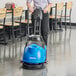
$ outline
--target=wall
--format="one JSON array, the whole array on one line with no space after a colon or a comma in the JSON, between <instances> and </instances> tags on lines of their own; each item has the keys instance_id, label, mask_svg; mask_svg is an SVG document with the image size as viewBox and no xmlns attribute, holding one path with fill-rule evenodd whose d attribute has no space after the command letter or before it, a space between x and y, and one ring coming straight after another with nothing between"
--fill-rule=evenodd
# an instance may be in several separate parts
<instances>
[{"instance_id":1,"label":"wall","mask_svg":"<svg viewBox=\"0 0 76 76\"><path fill-rule=\"evenodd\" d=\"M76 23L76 0L73 0L73 4L72 13L72 23Z\"/></svg>"},{"instance_id":2,"label":"wall","mask_svg":"<svg viewBox=\"0 0 76 76\"><path fill-rule=\"evenodd\" d=\"M26 0L0 0L0 7L4 7L6 2L15 2L16 4L16 6L20 6L20 5L24 7L24 9L28 8L26 6ZM73 2L72 17L72 23L76 23L76 0L72 0ZM61 0L52 0L53 3L63 1ZM69 1L71 0L62 0L65 2Z\"/></svg>"}]
</instances>

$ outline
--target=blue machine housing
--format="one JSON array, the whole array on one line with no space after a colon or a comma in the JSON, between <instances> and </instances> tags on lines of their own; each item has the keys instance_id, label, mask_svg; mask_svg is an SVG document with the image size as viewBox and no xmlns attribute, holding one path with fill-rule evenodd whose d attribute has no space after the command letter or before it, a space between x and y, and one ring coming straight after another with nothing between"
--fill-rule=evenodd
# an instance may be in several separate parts
<instances>
[{"instance_id":1,"label":"blue machine housing","mask_svg":"<svg viewBox=\"0 0 76 76\"><path fill-rule=\"evenodd\" d=\"M24 49L23 60L21 60L25 63L34 64L44 63L46 59L46 45L43 46L45 47L42 47L36 44L32 44L30 45L25 47Z\"/></svg>"}]
</instances>

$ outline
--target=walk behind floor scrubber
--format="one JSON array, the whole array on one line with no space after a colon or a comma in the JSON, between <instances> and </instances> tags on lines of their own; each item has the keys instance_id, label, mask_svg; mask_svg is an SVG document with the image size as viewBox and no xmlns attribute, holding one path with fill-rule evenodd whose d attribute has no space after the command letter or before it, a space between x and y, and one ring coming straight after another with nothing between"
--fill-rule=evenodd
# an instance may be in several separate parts
<instances>
[{"instance_id":1,"label":"walk behind floor scrubber","mask_svg":"<svg viewBox=\"0 0 76 76\"><path fill-rule=\"evenodd\" d=\"M22 60L23 66L23 68L30 69L30 68L33 69L37 69L35 68L40 69L45 67L44 64L45 62L46 64L46 46L44 41L41 35L41 21L43 17L42 16L42 9L40 8L36 8L33 13L34 27L34 34L32 35L27 34L26 46L25 46ZM28 22L28 34L29 32L29 20Z\"/></svg>"}]
</instances>

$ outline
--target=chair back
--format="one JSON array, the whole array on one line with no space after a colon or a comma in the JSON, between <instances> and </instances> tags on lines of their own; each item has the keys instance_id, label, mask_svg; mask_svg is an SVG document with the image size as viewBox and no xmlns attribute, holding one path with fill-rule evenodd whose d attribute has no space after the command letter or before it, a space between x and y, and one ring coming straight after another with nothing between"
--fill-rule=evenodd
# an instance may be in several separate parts
<instances>
[{"instance_id":1,"label":"chair back","mask_svg":"<svg viewBox=\"0 0 76 76\"><path fill-rule=\"evenodd\" d=\"M74 2L67 2L66 5L67 10L68 9L72 9L73 3Z\"/></svg>"},{"instance_id":2,"label":"chair back","mask_svg":"<svg viewBox=\"0 0 76 76\"><path fill-rule=\"evenodd\" d=\"M61 18L63 11L64 3L62 2L58 2L60 3L56 3L55 10L55 18L58 14Z\"/></svg>"},{"instance_id":3,"label":"chair back","mask_svg":"<svg viewBox=\"0 0 76 76\"><path fill-rule=\"evenodd\" d=\"M64 4L65 3L61 2L56 4L57 6L57 11L63 10Z\"/></svg>"},{"instance_id":4,"label":"chair back","mask_svg":"<svg viewBox=\"0 0 76 76\"><path fill-rule=\"evenodd\" d=\"M4 19L6 16L6 8L0 8L0 19Z\"/></svg>"},{"instance_id":5,"label":"chair back","mask_svg":"<svg viewBox=\"0 0 76 76\"><path fill-rule=\"evenodd\" d=\"M11 9L13 10L12 17L12 26L16 26L14 24L15 21L20 21L19 25L20 24L21 24L22 15L23 9L23 7L18 7Z\"/></svg>"},{"instance_id":6,"label":"chair back","mask_svg":"<svg viewBox=\"0 0 76 76\"><path fill-rule=\"evenodd\" d=\"M18 17L22 16L23 7L16 7L18 8L14 8L13 11L13 15L14 17Z\"/></svg>"}]
</instances>

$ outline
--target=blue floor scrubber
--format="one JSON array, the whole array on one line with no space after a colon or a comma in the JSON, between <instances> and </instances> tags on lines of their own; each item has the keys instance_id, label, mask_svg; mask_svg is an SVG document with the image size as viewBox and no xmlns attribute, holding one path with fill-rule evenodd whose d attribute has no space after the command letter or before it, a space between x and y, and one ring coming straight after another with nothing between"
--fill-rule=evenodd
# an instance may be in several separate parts
<instances>
[{"instance_id":1,"label":"blue floor scrubber","mask_svg":"<svg viewBox=\"0 0 76 76\"><path fill-rule=\"evenodd\" d=\"M25 46L22 60L23 64L23 68L33 68L31 69L38 68L43 68L44 66L45 61L46 63L46 46L44 41L41 35L41 27L42 13L42 9L40 8L36 8L33 13L34 27L34 33L35 34L31 35L28 34L26 42L26 46ZM28 25L29 27L29 24Z\"/></svg>"}]
</instances>

